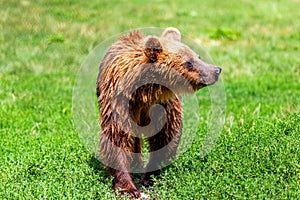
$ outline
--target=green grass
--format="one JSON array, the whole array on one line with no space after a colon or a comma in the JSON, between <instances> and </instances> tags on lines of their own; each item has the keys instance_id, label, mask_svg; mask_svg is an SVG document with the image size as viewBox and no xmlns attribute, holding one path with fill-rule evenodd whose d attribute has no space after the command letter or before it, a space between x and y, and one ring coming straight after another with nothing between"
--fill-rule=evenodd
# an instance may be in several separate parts
<instances>
[{"instance_id":1,"label":"green grass","mask_svg":"<svg viewBox=\"0 0 300 200\"><path fill-rule=\"evenodd\" d=\"M102 41L113 35L137 27L163 27L174 26L181 30L182 34L197 41L209 52L215 63L223 68L222 77L227 97L226 106L226 118L224 128L214 150L204 158L199 157L202 139L200 135L206 132L205 119L199 123L203 126L190 149L168 168L162 176L158 178L150 193L152 199L300 199L300 54L300 2L296 0L282 0L251 1L247 0L219 1L193 1L186 3L177 0L169 2L155 1L150 3L139 1L64 1L0 1L0 161L0 199L111 199L118 198L111 190L111 179L101 165L95 161L81 142L73 125L72 112L72 91L77 71L89 52ZM198 94L204 108L210 106L210 99L204 96L205 90Z\"/></svg>"}]
</instances>

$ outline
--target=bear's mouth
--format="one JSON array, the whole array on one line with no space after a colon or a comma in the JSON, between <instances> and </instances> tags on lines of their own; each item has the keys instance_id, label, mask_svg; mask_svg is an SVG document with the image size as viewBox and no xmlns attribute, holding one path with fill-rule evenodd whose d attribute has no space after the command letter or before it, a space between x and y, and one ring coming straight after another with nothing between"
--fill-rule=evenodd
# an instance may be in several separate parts
<instances>
[{"instance_id":1,"label":"bear's mouth","mask_svg":"<svg viewBox=\"0 0 300 200\"><path fill-rule=\"evenodd\" d=\"M218 81L219 76L217 75L216 75L212 77L208 77L203 79L203 77L200 77L198 82L196 83L191 83L191 86L192 84L194 90L196 91L204 87L213 85L214 84Z\"/></svg>"},{"instance_id":2,"label":"bear's mouth","mask_svg":"<svg viewBox=\"0 0 300 200\"><path fill-rule=\"evenodd\" d=\"M204 87L213 85L214 84L218 81L219 76L222 70L220 67L214 67L214 71L208 75L204 77L201 77L204 75L199 75L199 83L197 84L199 88L199 89Z\"/></svg>"},{"instance_id":3,"label":"bear's mouth","mask_svg":"<svg viewBox=\"0 0 300 200\"><path fill-rule=\"evenodd\" d=\"M203 84L206 86L210 86L214 84L218 81L219 75L214 75L214 77L208 81L207 81Z\"/></svg>"}]
</instances>

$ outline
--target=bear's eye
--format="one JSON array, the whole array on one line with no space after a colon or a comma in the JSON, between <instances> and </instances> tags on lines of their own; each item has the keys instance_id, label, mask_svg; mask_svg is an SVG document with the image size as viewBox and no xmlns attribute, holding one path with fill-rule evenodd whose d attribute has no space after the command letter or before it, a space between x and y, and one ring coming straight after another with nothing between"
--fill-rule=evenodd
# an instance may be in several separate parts
<instances>
[{"instance_id":1,"label":"bear's eye","mask_svg":"<svg viewBox=\"0 0 300 200\"><path fill-rule=\"evenodd\" d=\"M188 61L185 63L186 67L191 68L193 68L193 64L192 61Z\"/></svg>"},{"instance_id":2,"label":"bear's eye","mask_svg":"<svg viewBox=\"0 0 300 200\"><path fill-rule=\"evenodd\" d=\"M198 56L198 57L201 61L201 56L199 55Z\"/></svg>"}]
</instances>

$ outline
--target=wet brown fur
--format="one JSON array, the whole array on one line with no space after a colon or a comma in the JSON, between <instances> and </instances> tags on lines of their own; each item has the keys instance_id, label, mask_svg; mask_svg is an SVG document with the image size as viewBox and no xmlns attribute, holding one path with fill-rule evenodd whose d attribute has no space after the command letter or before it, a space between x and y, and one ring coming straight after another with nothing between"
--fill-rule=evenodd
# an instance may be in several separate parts
<instances>
[{"instance_id":1,"label":"wet brown fur","mask_svg":"<svg viewBox=\"0 0 300 200\"><path fill-rule=\"evenodd\" d=\"M141 153L142 143L140 133L131 134L135 131L130 127L129 119L125 119L122 127L116 123L118 117L124 116L126 111L122 106L129 99L129 107L130 117L138 126L147 126L150 122L150 108L154 105L158 104L165 108L167 120L162 129L158 133L147 138L149 143L150 159L146 169L147 173L142 176L142 184L147 185L151 183L150 175L159 173L159 170L147 172L151 169L157 169L162 163L166 163L176 154L176 150L180 139L182 127L182 116L180 96L176 95L168 88L158 84L150 83L139 88L132 94L126 92L131 85L138 81L142 70L148 67L155 67L156 72L170 80L170 84L176 85L177 76L168 71L170 68L175 70L186 78L193 87L194 90L201 88L197 82L199 78L199 71L183 67L187 60L182 56L159 46L151 50L148 55L145 49L145 38L140 32L136 31L124 36L120 37L118 41L113 44L106 54L101 64L97 82L97 90L98 102L100 110L101 133L100 142L100 152L101 158L108 167L109 173L114 176L113 185L114 190L120 189L120 194L127 193L132 197L139 198L140 193L133 182L130 175L130 171L132 163L140 163L141 169L141 158L137 155L132 156L131 152L137 153ZM167 146L161 153L157 154L154 152ZM124 102L119 102L118 96ZM139 66L144 66L144 68L136 68ZM115 111L116 116L112 115ZM118 101L114 100L115 96ZM186 54L190 52L183 52ZM190 57L194 55L187 55Z\"/></svg>"}]
</instances>

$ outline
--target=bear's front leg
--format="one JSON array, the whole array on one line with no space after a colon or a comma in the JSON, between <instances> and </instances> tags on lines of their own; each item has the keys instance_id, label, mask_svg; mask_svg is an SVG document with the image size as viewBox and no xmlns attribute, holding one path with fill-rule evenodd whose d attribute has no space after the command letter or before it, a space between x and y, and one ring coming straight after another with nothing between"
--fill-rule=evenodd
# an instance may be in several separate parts
<instances>
[{"instance_id":1,"label":"bear's front leg","mask_svg":"<svg viewBox=\"0 0 300 200\"><path fill-rule=\"evenodd\" d=\"M103 128L102 131L103 131L100 138L100 152L102 161L107 167L109 173L114 177L113 184L112 188L116 191L117 189L121 195L126 194L130 195L130 197L135 198L140 198L141 196L140 192L136 187L129 173L130 169L130 163L132 159L131 155L134 150L134 141L128 134L125 138L124 133L118 133L107 130L115 130L113 129L107 129Z\"/></svg>"},{"instance_id":2,"label":"bear's front leg","mask_svg":"<svg viewBox=\"0 0 300 200\"><path fill-rule=\"evenodd\" d=\"M109 169L110 173L114 176L113 183L113 188L115 191L119 190L119 193L122 195L127 194L132 198L140 198L141 196L140 192L139 191L134 184L131 178L129 173L116 170L112 169Z\"/></svg>"}]
</instances>

